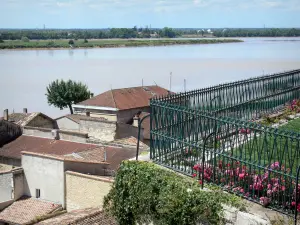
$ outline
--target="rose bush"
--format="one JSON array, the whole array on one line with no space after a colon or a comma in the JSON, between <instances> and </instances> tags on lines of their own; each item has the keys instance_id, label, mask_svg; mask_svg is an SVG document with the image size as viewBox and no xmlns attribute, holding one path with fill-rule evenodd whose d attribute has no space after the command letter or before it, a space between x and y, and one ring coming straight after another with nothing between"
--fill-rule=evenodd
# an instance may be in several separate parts
<instances>
[{"instance_id":1,"label":"rose bush","mask_svg":"<svg viewBox=\"0 0 300 225\"><path fill-rule=\"evenodd\" d=\"M199 183L202 184L202 176L204 181L215 183L223 187L225 190L233 192L240 196L253 199L266 207L270 205L279 207L283 207L287 209L296 209L300 212L300 204L296 205L295 199L296 195L296 186L295 181L291 178L282 176L282 173L287 173L291 170L278 162L273 163L259 171L250 168L238 161L227 163L220 160L214 170L212 165L208 163L203 164L197 164L193 166L193 172L192 177L199 178ZM300 185L298 185L297 193L300 194Z\"/></svg>"}]
</instances>

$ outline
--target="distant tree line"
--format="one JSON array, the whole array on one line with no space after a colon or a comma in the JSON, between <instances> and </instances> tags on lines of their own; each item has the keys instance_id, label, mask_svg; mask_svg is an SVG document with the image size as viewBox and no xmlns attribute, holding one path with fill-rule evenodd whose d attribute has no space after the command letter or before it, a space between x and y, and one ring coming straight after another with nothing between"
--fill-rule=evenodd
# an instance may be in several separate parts
<instances>
[{"instance_id":1,"label":"distant tree line","mask_svg":"<svg viewBox=\"0 0 300 225\"><path fill-rule=\"evenodd\" d=\"M262 29L223 29L213 30L213 32L214 36L219 37L299 37L300 35L300 29L290 28L292 29L282 28L268 28L264 29L260 28Z\"/></svg>"},{"instance_id":2,"label":"distant tree line","mask_svg":"<svg viewBox=\"0 0 300 225\"><path fill-rule=\"evenodd\" d=\"M115 28L103 30L98 29L80 30L34 30L0 30L0 40L21 40L25 37L31 40L37 40L60 39L96 39L119 38L125 39L132 38L141 38L160 37L164 37L173 38L182 34L180 31L170 28L166 27L162 29L149 29L148 27L144 28L137 28L136 26L133 28Z\"/></svg>"},{"instance_id":3,"label":"distant tree line","mask_svg":"<svg viewBox=\"0 0 300 225\"><path fill-rule=\"evenodd\" d=\"M220 28L216 29L186 28L170 28L166 27L162 29L151 29L147 27L143 28L137 28L136 26L132 28L122 28L100 29L69 29L61 30L57 29L49 30L35 30L25 29L11 30L13 29L0 30L0 44L4 40L21 40L25 41L30 40L38 40L71 39L77 40L78 39L99 39L118 38L122 39L137 38L170 38L179 37L183 35L197 35L202 36L209 33L211 36L220 37L291 37L296 37L300 36L300 29L292 28L250 28L232 29L234 28L226 29Z\"/></svg>"}]
</instances>

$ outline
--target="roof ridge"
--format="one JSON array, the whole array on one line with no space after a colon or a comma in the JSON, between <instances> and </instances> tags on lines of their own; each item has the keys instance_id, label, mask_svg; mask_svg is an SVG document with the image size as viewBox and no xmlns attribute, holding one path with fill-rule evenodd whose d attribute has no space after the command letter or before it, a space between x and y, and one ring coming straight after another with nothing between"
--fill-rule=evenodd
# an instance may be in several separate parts
<instances>
[{"instance_id":1,"label":"roof ridge","mask_svg":"<svg viewBox=\"0 0 300 225\"><path fill-rule=\"evenodd\" d=\"M156 85L146 85L148 86L145 85L143 86L139 86L129 87L123 88L111 89L114 90L119 90L128 89L137 88L152 87L158 87L163 88L163 87Z\"/></svg>"}]
</instances>

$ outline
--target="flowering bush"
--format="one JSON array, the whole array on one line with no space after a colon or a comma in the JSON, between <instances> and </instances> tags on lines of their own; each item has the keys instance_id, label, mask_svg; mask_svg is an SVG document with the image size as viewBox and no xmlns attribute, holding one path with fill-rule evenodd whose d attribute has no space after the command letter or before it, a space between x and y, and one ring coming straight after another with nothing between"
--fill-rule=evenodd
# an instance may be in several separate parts
<instances>
[{"instance_id":1,"label":"flowering bush","mask_svg":"<svg viewBox=\"0 0 300 225\"><path fill-rule=\"evenodd\" d=\"M265 206L275 205L289 209L297 209L300 213L300 204L298 204L296 208L295 198L296 194L295 182L289 177L284 178L281 174L283 172L288 172L291 170L278 162L273 163L259 171L249 168L238 161L230 161L230 163L225 163L221 159L213 170L213 165L205 162L204 166L200 164L193 165L193 177L200 177L200 185L202 182L202 176L204 181L216 183L221 186L226 190L231 191L241 196L252 199ZM300 194L300 184L296 193Z\"/></svg>"}]
</instances>

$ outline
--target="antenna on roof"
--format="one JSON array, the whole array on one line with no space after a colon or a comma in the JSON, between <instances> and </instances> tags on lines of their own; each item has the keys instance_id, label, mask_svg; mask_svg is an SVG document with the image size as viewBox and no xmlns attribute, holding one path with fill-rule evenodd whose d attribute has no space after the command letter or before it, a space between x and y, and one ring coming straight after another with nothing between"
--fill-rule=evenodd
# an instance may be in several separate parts
<instances>
[{"instance_id":1,"label":"antenna on roof","mask_svg":"<svg viewBox=\"0 0 300 225\"><path fill-rule=\"evenodd\" d=\"M170 90L171 92L171 88L172 76L172 72L170 72Z\"/></svg>"},{"instance_id":2,"label":"antenna on roof","mask_svg":"<svg viewBox=\"0 0 300 225\"><path fill-rule=\"evenodd\" d=\"M158 86L156 82L154 80L155 85Z\"/></svg>"}]
</instances>

